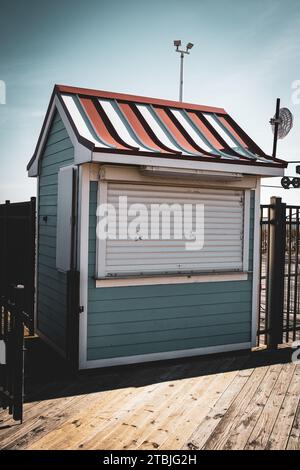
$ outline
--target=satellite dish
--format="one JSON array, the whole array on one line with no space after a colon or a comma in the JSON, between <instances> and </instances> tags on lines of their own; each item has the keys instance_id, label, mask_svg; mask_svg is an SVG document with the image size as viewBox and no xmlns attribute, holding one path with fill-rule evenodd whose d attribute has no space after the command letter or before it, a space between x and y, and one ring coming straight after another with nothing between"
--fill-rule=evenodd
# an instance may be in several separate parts
<instances>
[{"instance_id":1,"label":"satellite dish","mask_svg":"<svg viewBox=\"0 0 300 470\"><path fill-rule=\"evenodd\" d=\"M282 139L286 137L292 128L293 126L293 116L291 112L288 108L280 108L280 100L278 97L276 104L276 112L274 117L270 121L274 137L273 144L273 152L272 154L273 158L276 158L277 144L278 139Z\"/></svg>"},{"instance_id":2,"label":"satellite dish","mask_svg":"<svg viewBox=\"0 0 300 470\"><path fill-rule=\"evenodd\" d=\"M288 134L292 128L293 126L293 116L291 112L288 108L282 108L279 110L278 125L278 130L277 139L284 139ZM275 136L275 125L277 120L276 116L270 120L271 124L273 133Z\"/></svg>"}]
</instances>

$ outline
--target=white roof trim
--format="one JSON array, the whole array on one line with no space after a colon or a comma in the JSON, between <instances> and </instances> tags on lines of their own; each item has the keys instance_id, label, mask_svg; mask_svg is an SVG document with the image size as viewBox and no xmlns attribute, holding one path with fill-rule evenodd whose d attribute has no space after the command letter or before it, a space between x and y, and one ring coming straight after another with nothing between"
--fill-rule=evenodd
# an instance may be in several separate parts
<instances>
[{"instance_id":1,"label":"white roof trim","mask_svg":"<svg viewBox=\"0 0 300 470\"><path fill-rule=\"evenodd\" d=\"M69 120L62 105L57 96L55 96L52 103L47 119L43 134L38 147L35 158L30 167L28 171L28 177L34 177L38 176L38 163L44 148L55 112L57 110L63 122L73 146L74 146L74 163L77 164L88 162L92 160L92 154L91 150L86 147L79 142L77 138Z\"/></svg>"},{"instance_id":2,"label":"white roof trim","mask_svg":"<svg viewBox=\"0 0 300 470\"><path fill-rule=\"evenodd\" d=\"M84 145L79 142L71 124L70 118L68 117L64 108L57 95L55 95L48 115L46 124L36 152L35 158L28 171L28 176L33 177L38 176L38 163L44 148L45 143L47 138L55 111L57 110L63 122L74 148L74 164L88 163L92 161L102 163L122 164L143 166L147 165L159 167L172 168L184 168L188 169L233 172L251 175L256 175L264 177L279 177L284 175L284 168L280 167L262 166L253 164L247 165L240 164L238 160L233 160L224 162L220 161L201 161L182 159L178 159L159 157L153 157L149 151L149 156L99 152L94 152Z\"/></svg>"},{"instance_id":3,"label":"white roof trim","mask_svg":"<svg viewBox=\"0 0 300 470\"><path fill-rule=\"evenodd\" d=\"M200 170L204 170L240 173L252 175L258 175L264 177L278 177L284 175L284 168L280 168L261 166L257 166L253 164L249 165L242 165L237 162L231 163L213 162L196 161L167 158L140 156L125 154L110 154L101 152L92 152L92 162L122 164L143 166L148 165L156 167L175 168Z\"/></svg>"}]
</instances>

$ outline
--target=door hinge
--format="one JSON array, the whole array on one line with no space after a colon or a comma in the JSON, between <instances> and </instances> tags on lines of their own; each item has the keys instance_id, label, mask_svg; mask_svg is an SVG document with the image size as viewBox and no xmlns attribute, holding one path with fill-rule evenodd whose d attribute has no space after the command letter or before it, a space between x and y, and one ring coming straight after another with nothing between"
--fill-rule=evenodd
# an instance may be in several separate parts
<instances>
[{"instance_id":1,"label":"door hinge","mask_svg":"<svg viewBox=\"0 0 300 470\"><path fill-rule=\"evenodd\" d=\"M83 313L84 311L84 306L79 306L79 311L78 309L79 314Z\"/></svg>"}]
</instances>

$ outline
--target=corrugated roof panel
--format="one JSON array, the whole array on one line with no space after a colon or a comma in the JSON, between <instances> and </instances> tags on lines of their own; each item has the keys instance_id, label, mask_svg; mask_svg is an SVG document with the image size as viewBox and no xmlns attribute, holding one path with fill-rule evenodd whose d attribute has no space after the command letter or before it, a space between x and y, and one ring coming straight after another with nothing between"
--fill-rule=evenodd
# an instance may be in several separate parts
<instances>
[{"instance_id":1,"label":"corrugated roof panel","mask_svg":"<svg viewBox=\"0 0 300 470\"><path fill-rule=\"evenodd\" d=\"M157 152L161 153L166 152L158 146L147 132L134 112L130 104L126 103L116 103L114 104L118 105L124 117L127 121L127 123L130 127L139 141L143 143L144 147L153 152Z\"/></svg>"},{"instance_id":2,"label":"corrugated roof panel","mask_svg":"<svg viewBox=\"0 0 300 470\"><path fill-rule=\"evenodd\" d=\"M153 132L166 149L171 152L182 153L181 149L173 143L167 134L157 118L151 112L151 108L147 105L137 105L137 107L141 113L147 123Z\"/></svg>"},{"instance_id":3,"label":"corrugated roof panel","mask_svg":"<svg viewBox=\"0 0 300 470\"><path fill-rule=\"evenodd\" d=\"M98 138L98 139L94 136L89 127L86 120L81 113L75 100L77 96L63 95L62 96L63 101L72 120L75 127L80 135L94 144L99 145L104 148L113 148Z\"/></svg>"},{"instance_id":4,"label":"corrugated roof panel","mask_svg":"<svg viewBox=\"0 0 300 470\"><path fill-rule=\"evenodd\" d=\"M185 130L191 137L196 144L201 150L206 155L211 153L211 152L216 150L208 141L207 139L203 138L203 137L200 132L198 132L192 124L187 118L185 114L184 114L182 110L175 109L171 109L171 111L183 127Z\"/></svg>"},{"instance_id":5,"label":"corrugated roof panel","mask_svg":"<svg viewBox=\"0 0 300 470\"><path fill-rule=\"evenodd\" d=\"M199 155L199 150L189 142L185 136L176 125L164 108L154 107L156 108L152 108L168 131L170 133L180 149L185 153L193 155Z\"/></svg>"},{"instance_id":6,"label":"corrugated roof panel","mask_svg":"<svg viewBox=\"0 0 300 470\"><path fill-rule=\"evenodd\" d=\"M40 158L44 135L48 130L49 117L53 111L53 104L57 100L62 107L80 144L95 152L103 152L128 154L136 156L167 157L185 160L213 161L282 168L287 166L286 162L265 154L262 149L258 146L224 109L214 107L104 91L56 85L53 92L46 116L34 155L28 165L30 169L36 158Z\"/></svg>"},{"instance_id":7,"label":"corrugated roof panel","mask_svg":"<svg viewBox=\"0 0 300 470\"><path fill-rule=\"evenodd\" d=\"M259 147L238 125L223 109L205 106L100 91L60 86L56 86L55 91L64 107L78 138L82 137L82 143L97 152L124 153L139 155L166 155L178 158L199 158L219 161L230 160L249 164L257 162L261 164L266 164L270 163L285 166L282 161L266 155Z\"/></svg>"},{"instance_id":8,"label":"corrugated roof panel","mask_svg":"<svg viewBox=\"0 0 300 470\"><path fill-rule=\"evenodd\" d=\"M129 132L127 128L120 117L117 113L109 100L98 100L107 115L114 128L116 132L123 141L129 146L137 148L141 148L137 141L133 139Z\"/></svg>"},{"instance_id":9,"label":"corrugated roof panel","mask_svg":"<svg viewBox=\"0 0 300 470\"><path fill-rule=\"evenodd\" d=\"M192 111L188 111L189 116L200 129L203 135L210 141L214 148L215 148L220 151L225 151L226 147L227 147L226 143L215 131L209 124L205 118L204 117L202 113L196 114L196 113Z\"/></svg>"}]
</instances>

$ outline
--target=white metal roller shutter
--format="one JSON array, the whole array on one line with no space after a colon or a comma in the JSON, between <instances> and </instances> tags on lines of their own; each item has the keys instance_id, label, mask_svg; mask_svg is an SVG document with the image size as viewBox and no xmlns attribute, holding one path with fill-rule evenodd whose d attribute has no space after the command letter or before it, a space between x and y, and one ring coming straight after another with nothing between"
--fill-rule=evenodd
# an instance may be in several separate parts
<instances>
[{"instance_id":1,"label":"white metal roller shutter","mask_svg":"<svg viewBox=\"0 0 300 470\"><path fill-rule=\"evenodd\" d=\"M114 205L117 215L119 215L118 206L119 196L127 196L128 207L132 204L141 203L146 205L150 215L150 204L204 204L204 247L198 251L186 251L186 239L152 240L154 239L133 240L129 239L125 240L115 239L106 241L105 270L101 270L107 276L142 274L154 274L196 272L241 271L243 266L243 227L244 205L244 191L223 189L183 188L164 186L117 183L107 183L107 203ZM127 217L129 222L134 218ZM150 216L148 220L150 228Z\"/></svg>"}]
</instances>

